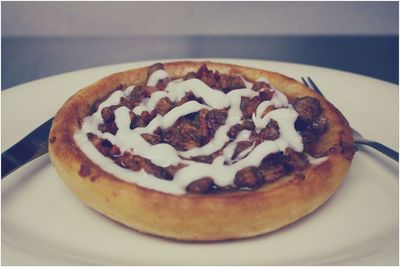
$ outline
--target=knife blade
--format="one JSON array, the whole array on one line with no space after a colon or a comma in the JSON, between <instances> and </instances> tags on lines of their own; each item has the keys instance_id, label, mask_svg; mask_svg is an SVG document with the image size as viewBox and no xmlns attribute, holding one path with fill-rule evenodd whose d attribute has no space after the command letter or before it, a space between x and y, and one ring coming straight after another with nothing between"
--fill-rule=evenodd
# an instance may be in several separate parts
<instances>
[{"instance_id":1,"label":"knife blade","mask_svg":"<svg viewBox=\"0 0 400 267\"><path fill-rule=\"evenodd\" d=\"M50 129L52 124L53 118L52 118L47 121L38 127L14 145L2 153L1 176L2 179L20 167L34 159L48 152L48 140Z\"/></svg>"}]
</instances>

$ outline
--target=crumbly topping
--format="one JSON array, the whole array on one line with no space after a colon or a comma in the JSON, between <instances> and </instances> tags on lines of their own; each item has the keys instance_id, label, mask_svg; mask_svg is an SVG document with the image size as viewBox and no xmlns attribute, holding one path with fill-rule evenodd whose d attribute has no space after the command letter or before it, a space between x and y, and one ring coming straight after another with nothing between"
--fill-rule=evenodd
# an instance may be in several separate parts
<instances>
[{"instance_id":1,"label":"crumbly topping","mask_svg":"<svg viewBox=\"0 0 400 267\"><path fill-rule=\"evenodd\" d=\"M196 72L187 73L182 80L171 80L163 65L159 63L149 67L146 84L137 85L126 88L120 86L106 99L96 104L93 109L94 113L84 119L81 130L75 135L75 141L89 158L105 170L126 181L133 182L146 187L172 194L197 193L204 194L230 190L254 190L266 183L271 183L290 172L302 172L310 163L308 159L320 135L327 131L328 121L322 114L322 109L318 100L310 96L295 99L290 103L284 94L272 87L264 76L252 83L237 75L228 75L209 70L205 64Z\"/></svg>"}]
</instances>

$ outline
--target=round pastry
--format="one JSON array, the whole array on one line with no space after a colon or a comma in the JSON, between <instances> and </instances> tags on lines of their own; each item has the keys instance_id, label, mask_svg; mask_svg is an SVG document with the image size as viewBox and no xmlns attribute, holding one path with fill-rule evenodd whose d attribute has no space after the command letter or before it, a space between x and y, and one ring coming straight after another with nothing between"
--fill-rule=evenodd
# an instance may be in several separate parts
<instances>
[{"instance_id":1,"label":"round pastry","mask_svg":"<svg viewBox=\"0 0 400 267\"><path fill-rule=\"evenodd\" d=\"M68 99L55 116L49 137L49 152L51 160L67 186L86 204L112 219L141 232L177 240L210 241L246 238L270 232L293 222L317 209L338 189L351 164L355 148L349 124L340 112L327 100L295 80L274 72L235 65L210 62L190 62L186 61L161 64L120 72L104 78L83 89Z\"/></svg>"}]
</instances>

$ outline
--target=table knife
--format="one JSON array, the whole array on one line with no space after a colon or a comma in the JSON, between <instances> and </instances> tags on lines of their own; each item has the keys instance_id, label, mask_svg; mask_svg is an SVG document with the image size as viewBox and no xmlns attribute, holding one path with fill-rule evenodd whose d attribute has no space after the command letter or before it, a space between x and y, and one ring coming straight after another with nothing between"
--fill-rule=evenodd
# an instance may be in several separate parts
<instances>
[{"instance_id":1,"label":"table knife","mask_svg":"<svg viewBox=\"0 0 400 267\"><path fill-rule=\"evenodd\" d=\"M1 168L1 177L2 179L14 171L28 162L48 152L48 140L50 129L52 124L53 118L52 118L47 121L34 130L25 137L4 152L1 157L2 161Z\"/></svg>"}]
</instances>

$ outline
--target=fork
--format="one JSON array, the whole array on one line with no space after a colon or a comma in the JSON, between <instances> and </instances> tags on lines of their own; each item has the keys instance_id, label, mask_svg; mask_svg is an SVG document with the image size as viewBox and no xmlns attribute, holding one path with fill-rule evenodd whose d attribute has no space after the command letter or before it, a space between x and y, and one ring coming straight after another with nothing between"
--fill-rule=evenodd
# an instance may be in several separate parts
<instances>
[{"instance_id":1,"label":"fork","mask_svg":"<svg viewBox=\"0 0 400 267\"><path fill-rule=\"evenodd\" d=\"M371 147L375 149L389 157L394 160L398 162L399 160L399 153L392 149L378 142L370 140L365 138L356 130L352 128L351 127L352 131L354 140L357 145L366 145ZM302 77L301 79L306 86L312 89L324 97L324 96L321 91L313 81L310 77L307 77L308 81L308 83L305 78Z\"/></svg>"}]
</instances>

